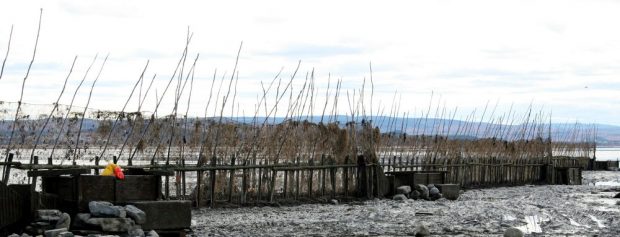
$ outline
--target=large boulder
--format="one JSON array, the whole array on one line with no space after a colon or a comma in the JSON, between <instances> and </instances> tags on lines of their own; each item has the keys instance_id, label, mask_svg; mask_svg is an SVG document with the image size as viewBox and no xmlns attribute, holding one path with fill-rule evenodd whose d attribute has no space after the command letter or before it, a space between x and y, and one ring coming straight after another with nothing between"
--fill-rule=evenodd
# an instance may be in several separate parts
<instances>
[{"instance_id":1,"label":"large boulder","mask_svg":"<svg viewBox=\"0 0 620 237\"><path fill-rule=\"evenodd\" d=\"M513 227L511 227L507 229L506 230L504 233L504 237L523 237L524 235L523 231L520 230L520 229Z\"/></svg>"},{"instance_id":2,"label":"large boulder","mask_svg":"<svg viewBox=\"0 0 620 237\"><path fill-rule=\"evenodd\" d=\"M427 186L420 184L419 184L415 186L416 192L417 190L420 194L419 198L427 200L430 200L429 192L429 188L428 190Z\"/></svg>"},{"instance_id":3,"label":"large boulder","mask_svg":"<svg viewBox=\"0 0 620 237\"><path fill-rule=\"evenodd\" d=\"M411 187L407 185L403 185L405 186L401 186L396 189L396 194L401 194L408 195L411 191Z\"/></svg>"},{"instance_id":4,"label":"large boulder","mask_svg":"<svg viewBox=\"0 0 620 237\"><path fill-rule=\"evenodd\" d=\"M124 207L128 217L132 218L137 224L144 224L146 221L146 213L133 205L127 205Z\"/></svg>"},{"instance_id":5,"label":"large boulder","mask_svg":"<svg viewBox=\"0 0 620 237\"><path fill-rule=\"evenodd\" d=\"M88 203L89 209L89 210L92 216L99 217L118 217L122 218L126 217L126 213L125 209L119 206L115 206L111 203L103 201L92 201Z\"/></svg>"}]
</instances>

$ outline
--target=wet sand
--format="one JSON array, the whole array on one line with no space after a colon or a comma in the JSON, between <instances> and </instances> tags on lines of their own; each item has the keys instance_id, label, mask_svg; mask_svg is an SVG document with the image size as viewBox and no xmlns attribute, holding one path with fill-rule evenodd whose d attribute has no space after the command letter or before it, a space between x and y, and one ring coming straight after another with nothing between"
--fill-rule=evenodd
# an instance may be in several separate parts
<instances>
[{"instance_id":1,"label":"wet sand","mask_svg":"<svg viewBox=\"0 0 620 237\"><path fill-rule=\"evenodd\" d=\"M470 190L466 191L455 201L441 199L437 201L413 201L373 200L362 202L334 205L330 204L311 204L295 206L273 207L258 207L227 209L215 209L203 208L192 211L192 228L197 236L392 236L415 235L418 226L423 225L430 231L431 235L444 236L501 236L508 227L515 227L533 235L556 236L574 235L579 236L620 236L620 199L611 198L620 191L620 172L596 171L598 172L584 172L584 185L575 186L555 185L507 187Z\"/></svg>"}]
</instances>

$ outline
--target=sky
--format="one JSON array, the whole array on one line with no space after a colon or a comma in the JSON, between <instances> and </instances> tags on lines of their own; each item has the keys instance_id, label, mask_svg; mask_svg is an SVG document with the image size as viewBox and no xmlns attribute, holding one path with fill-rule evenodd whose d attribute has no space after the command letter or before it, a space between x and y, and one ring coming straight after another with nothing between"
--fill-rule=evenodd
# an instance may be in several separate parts
<instances>
[{"instance_id":1,"label":"sky","mask_svg":"<svg viewBox=\"0 0 620 237\"><path fill-rule=\"evenodd\" d=\"M223 114L252 116L262 92L261 83L266 87L280 71L283 83L290 79L300 61L300 67L292 84L295 93L302 88L306 75L314 70L317 98L312 114L320 114L330 80L330 99L333 103L334 81L343 80L338 110L341 115L350 112L346 95L359 97L361 88L365 88L364 105L369 112L371 87L374 114L388 114L395 100L400 104L397 114L415 117L427 111L429 104L457 112L456 118L463 119L474 111L480 116L486 105L497 109L495 115L505 113L511 108L525 114L529 105L551 116L554 122L602 123L620 125L620 32L616 29L620 18L620 1L274 1L140 1L94 0L90 1L0 1L0 60L5 58L10 31L13 26L11 46L0 85L0 101L18 101L20 89L33 53L40 7L43 11L40 36L34 64L25 84L23 102L37 104L52 104L58 97L74 57L78 58L60 103L67 104L96 54L98 58L77 94L75 106L86 106L90 88L105 56L109 57L95 86L89 106L96 109L121 110L148 59L149 65L144 76L149 80L156 74L155 83L141 110L154 111L156 95L161 95L172 74L185 46L188 27L192 33L185 73L198 53L191 101L187 90L182 96L179 111L188 110L190 115L203 116L211 88L212 78L216 75L215 91L221 82L228 84L240 45L237 92L234 109L229 102ZM163 114L172 112L173 92L169 91L158 111ZM269 108L276 104L276 95L273 89L266 100ZM137 99L132 99L126 110L137 110ZM279 105L278 115L283 116L288 100ZM211 103L208 115L219 113ZM372 64L372 88L370 82Z\"/></svg>"}]
</instances>

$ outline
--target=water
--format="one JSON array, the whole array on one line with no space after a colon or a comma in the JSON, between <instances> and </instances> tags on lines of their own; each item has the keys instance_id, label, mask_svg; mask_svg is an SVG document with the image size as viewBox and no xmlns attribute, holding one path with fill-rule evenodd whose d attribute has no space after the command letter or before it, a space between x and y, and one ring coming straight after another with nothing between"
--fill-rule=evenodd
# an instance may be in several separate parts
<instances>
[{"instance_id":1,"label":"water","mask_svg":"<svg viewBox=\"0 0 620 237\"><path fill-rule=\"evenodd\" d=\"M617 161L620 157L620 147L601 147L597 148L596 153L597 160L601 161L608 160Z\"/></svg>"}]
</instances>

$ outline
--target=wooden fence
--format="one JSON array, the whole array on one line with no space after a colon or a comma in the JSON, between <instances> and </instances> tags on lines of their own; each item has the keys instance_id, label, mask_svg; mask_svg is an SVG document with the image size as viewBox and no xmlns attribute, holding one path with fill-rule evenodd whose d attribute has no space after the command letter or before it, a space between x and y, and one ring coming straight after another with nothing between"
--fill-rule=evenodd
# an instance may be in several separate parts
<instances>
[{"instance_id":1,"label":"wooden fence","mask_svg":"<svg viewBox=\"0 0 620 237\"><path fill-rule=\"evenodd\" d=\"M372 163L365 160L363 156L352 159L346 157L341 165L329 156L323 156L318 160L309 160L297 159L293 162L283 163L269 163L265 161L252 160L238 161L233 157L229 163L216 163L216 159L212 159L210 163L202 166L181 164L169 165L135 165L123 167L129 176L136 170L144 170L148 173L162 176L163 199L184 199L201 200L196 202L196 206L237 205L258 205L267 203L306 202L331 199L348 200L354 198L382 197L390 184L383 173L396 171L437 172L444 174L444 183L460 184L464 188L523 185L528 184L555 184L558 170L565 168L577 168L582 166L583 160L567 157L504 160L493 158L428 159L417 157L400 157L382 158L377 162ZM98 171L103 167L94 165L55 165L51 163L41 164L35 158L35 164L30 165L13 162L6 167L11 165L18 169L29 170L29 176L36 176L43 172L84 168Z\"/></svg>"}]
</instances>

